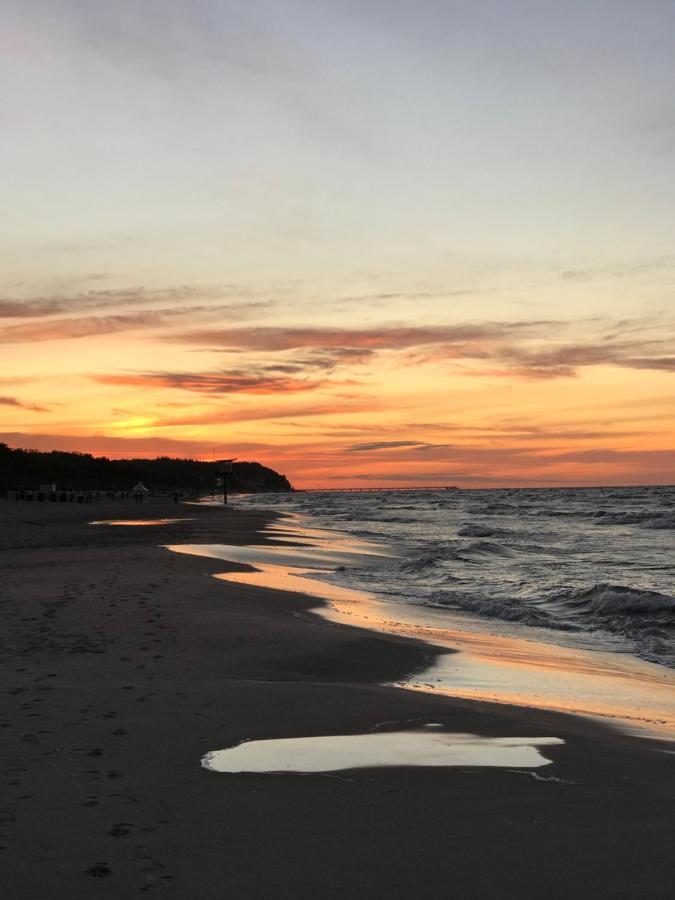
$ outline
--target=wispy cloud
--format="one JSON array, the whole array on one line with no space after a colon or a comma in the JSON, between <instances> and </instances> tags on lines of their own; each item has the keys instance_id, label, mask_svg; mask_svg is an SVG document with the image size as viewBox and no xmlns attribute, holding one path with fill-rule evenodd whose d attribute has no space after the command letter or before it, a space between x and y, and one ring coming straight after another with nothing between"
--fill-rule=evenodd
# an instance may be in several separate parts
<instances>
[{"instance_id":1,"label":"wispy cloud","mask_svg":"<svg viewBox=\"0 0 675 900\"><path fill-rule=\"evenodd\" d=\"M663 349L675 348L675 334L669 338L646 337L638 341L615 341L599 336L594 343L559 344L553 334L543 341L514 343L510 342L485 342L479 347L468 345L445 345L415 354L414 361L434 363L452 361L480 362L481 366L462 369L463 374L475 377L497 377L539 380L575 377L581 369L596 366L602 366L670 372L675 370L675 355L663 355Z\"/></svg>"},{"instance_id":2,"label":"wispy cloud","mask_svg":"<svg viewBox=\"0 0 675 900\"><path fill-rule=\"evenodd\" d=\"M193 330L169 336L169 340L231 351L277 353L310 350L316 355L305 359L303 364L334 367L344 362L365 362L383 351L404 352L410 364L431 364L454 361L481 362L482 366L465 369L465 374L474 376L513 377L535 380L575 376L581 368L602 365L669 372L675 370L675 331L671 323L637 319L612 323L590 320L586 323L576 323L575 329L585 329L592 334L582 342L562 342L563 335L573 326L561 321L524 321L421 326L389 325L357 329L308 327L304 328L264 327ZM618 340L619 335L630 331L634 332L632 340Z\"/></svg>"},{"instance_id":3,"label":"wispy cloud","mask_svg":"<svg viewBox=\"0 0 675 900\"><path fill-rule=\"evenodd\" d=\"M20 408L26 410L37 412L46 412L49 410L45 407L24 402L13 396L0 396L0 405Z\"/></svg>"},{"instance_id":4,"label":"wispy cloud","mask_svg":"<svg viewBox=\"0 0 675 900\"><path fill-rule=\"evenodd\" d=\"M413 441L401 440L399 441L379 441L358 443L346 448L344 452L357 453L372 451L399 449L423 449L427 447L436 446L424 441Z\"/></svg>"},{"instance_id":5,"label":"wispy cloud","mask_svg":"<svg viewBox=\"0 0 675 900\"><path fill-rule=\"evenodd\" d=\"M153 428L166 428L199 425L220 425L230 423L239 424L245 422L311 418L321 419L336 415L351 415L357 413L380 411L383 405L375 399L369 398L346 400L339 399L317 403L304 403L282 402L271 405L257 404L251 407L223 408L215 408L195 416L171 417L153 422Z\"/></svg>"},{"instance_id":6,"label":"wispy cloud","mask_svg":"<svg viewBox=\"0 0 675 900\"><path fill-rule=\"evenodd\" d=\"M78 316L36 320L0 328L0 343L26 343L90 337L121 332L171 326L185 319L208 319L235 315L244 316L260 309L260 304L242 304L234 306L230 305L210 306L186 306L99 316Z\"/></svg>"},{"instance_id":7,"label":"wispy cloud","mask_svg":"<svg viewBox=\"0 0 675 900\"><path fill-rule=\"evenodd\" d=\"M343 452L352 453L361 453L387 451L421 452L428 455L431 451L462 451L462 443L470 439L476 448L480 446L477 442L486 442L493 446L496 440L515 442L525 442L525 448L531 448L541 443L548 444L559 442L596 440L609 437L613 439L648 435L656 432L645 430L614 430L572 429L552 427L548 429L522 426L517 427L442 425L425 423L409 427L430 432L451 431L456 437L456 443L438 442L412 439L400 440L381 440L362 442L344 448ZM382 430L376 426L371 429L362 428L361 432ZM399 432L407 426L399 426Z\"/></svg>"},{"instance_id":8,"label":"wispy cloud","mask_svg":"<svg viewBox=\"0 0 675 900\"><path fill-rule=\"evenodd\" d=\"M660 369L668 370L668 362L675 358L653 356L636 357L631 355L640 350L644 353L649 350L658 353L664 342L660 340L648 339L643 341L583 344L573 344L533 350L516 346L508 346L496 348L493 358L510 366L506 374L515 374L528 378L550 378L574 376L579 368L597 365L608 365L629 368Z\"/></svg>"},{"instance_id":9,"label":"wispy cloud","mask_svg":"<svg viewBox=\"0 0 675 900\"><path fill-rule=\"evenodd\" d=\"M98 309L155 304L179 304L184 305L192 301L203 303L208 300L218 300L235 290L231 287L184 285L178 287L159 289L150 289L143 287L130 287L121 289L93 290L75 294L69 293L61 293L37 296L23 299L0 297L0 318L30 318L68 313L82 313ZM236 288L237 295L242 295L243 289Z\"/></svg>"},{"instance_id":10,"label":"wispy cloud","mask_svg":"<svg viewBox=\"0 0 675 900\"><path fill-rule=\"evenodd\" d=\"M159 326L169 324L184 315L186 310L175 310L147 311L105 316L92 316L44 320L0 328L0 343L39 342L88 337Z\"/></svg>"},{"instance_id":11,"label":"wispy cloud","mask_svg":"<svg viewBox=\"0 0 675 900\"><path fill-rule=\"evenodd\" d=\"M497 323L453 325L407 326L385 325L380 327L357 329L326 327L289 328L279 327L235 328L194 330L171 336L171 340L192 344L221 347L225 349L265 351L269 352L291 350L304 348L350 350L358 349L375 350L394 350L436 344L502 339L519 332L533 332L543 324L554 326L554 322L513 322L509 323Z\"/></svg>"},{"instance_id":12,"label":"wispy cloud","mask_svg":"<svg viewBox=\"0 0 675 900\"><path fill-rule=\"evenodd\" d=\"M670 356L644 357L629 357L616 363L623 367L635 369L648 369L669 372L675 372L675 355Z\"/></svg>"},{"instance_id":13,"label":"wispy cloud","mask_svg":"<svg viewBox=\"0 0 675 900\"><path fill-rule=\"evenodd\" d=\"M236 393L261 394L285 394L314 391L325 382L318 380L312 380L256 371L230 369L210 372L151 372L92 375L92 379L101 384L118 385L147 388L165 388L207 394L226 395Z\"/></svg>"},{"instance_id":14,"label":"wispy cloud","mask_svg":"<svg viewBox=\"0 0 675 900\"><path fill-rule=\"evenodd\" d=\"M661 257L646 258L628 263L619 263L612 265L599 265L565 269L560 271L558 276L562 281L583 282L595 280L620 279L635 277L643 275L652 275L657 272L662 271L669 273L675 268L675 256L671 255L659 256Z\"/></svg>"},{"instance_id":15,"label":"wispy cloud","mask_svg":"<svg viewBox=\"0 0 675 900\"><path fill-rule=\"evenodd\" d=\"M623 450L611 448L593 448L582 450L561 452L548 457L551 463L566 462L601 465L606 465L612 463L624 464L629 463L639 463L646 466L655 466L672 472L675 467L675 449L653 450L637 450L627 449Z\"/></svg>"}]
</instances>

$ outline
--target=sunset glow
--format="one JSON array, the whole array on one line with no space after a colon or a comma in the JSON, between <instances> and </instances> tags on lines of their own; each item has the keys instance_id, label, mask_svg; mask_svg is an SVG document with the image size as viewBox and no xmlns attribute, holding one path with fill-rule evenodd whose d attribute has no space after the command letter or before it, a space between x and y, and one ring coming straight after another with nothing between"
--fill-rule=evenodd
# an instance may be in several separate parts
<instances>
[{"instance_id":1,"label":"sunset glow","mask_svg":"<svg viewBox=\"0 0 675 900\"><path fill-rule=\"evenodd\" d=\"M675 469L675 255L673 251L673 8L667 5L603 4L566 4L564 20L551 4L435 3L429 19L412 3L257 2L253 11L237 3L46 0L11 9L5 29L2 76L17 89L5 99L4 119L15 140L0 147L4 186L0 315L0 440L14 447L78 450L113 457L161 455L253 459L285 473L296 488L456 484L465 487L672 483Z\"/></svg>"}]
</instances>

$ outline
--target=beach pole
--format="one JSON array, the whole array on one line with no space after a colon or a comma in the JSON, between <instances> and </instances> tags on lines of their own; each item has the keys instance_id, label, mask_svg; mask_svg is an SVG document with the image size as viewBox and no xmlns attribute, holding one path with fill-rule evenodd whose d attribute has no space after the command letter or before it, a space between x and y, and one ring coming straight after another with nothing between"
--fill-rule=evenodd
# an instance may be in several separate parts
<instances>
[{"instance_id":1,"label":"beach pole","mask_svg":"<svg viewBox=\"0 0 675 900\"><path fill-rule=\"evenodd\" d=\"M227 505L228 497L228 478L232 471L234 459L226 459L221 461L220 459L218 469L222 480L223 496L223 505Z\"/></svg>"}]
</instances>

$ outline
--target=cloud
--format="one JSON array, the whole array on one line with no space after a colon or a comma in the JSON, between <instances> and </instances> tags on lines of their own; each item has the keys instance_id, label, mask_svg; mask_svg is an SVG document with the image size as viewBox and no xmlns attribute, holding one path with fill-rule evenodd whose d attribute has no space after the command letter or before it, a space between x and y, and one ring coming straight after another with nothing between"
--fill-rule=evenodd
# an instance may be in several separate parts
<instances>
[{"instance_id":1,"label":"cloud","mask_svg":"<svg viewBox=\"0 0 675 900\"><path fill-rule=\"evenodd\" d=\"M618 450L611 448L597 448L576 451L562 452L547 457L552 462L574 462L595 465L638 463L649 465L663 466L666 471L670 468L671 473L675 465L675 449L653 450Z\"/></svg>"},{"instance_id":2,"label":"cloud","mask_svg":"<svg viewBox=\"0 0 675 900\"><path fill-rule=\"evenodd\" d=\"M400 353L406 365L464 364L457 371L466 376L544 380L575 377L582 369L600 365L667 373L675 372L675 334L670 320L646 317L610 322L593 318L575 323L553 320L416 325L386 324L364 328L256 326L218 327L223 320L248 319L275 304L269 300L150 308L104 315L79 315L44 318L58 309L82 312L110 304L153 303L171 298L189 300L236 288L185 287L154 291L138 288L115 291L95 291L73 297L34 298L28 301L0 301L0 315L16 315L21 307L25 321L0 328L0 343L38 342L89 337L148 329L165 329L162 340L191 345L191 349L267 356L264 362L256 362L253 373L222 371L209 377L191 379L187 373L176 373L174 386L201 392L243 390L249 376L252 391L310 390L322 381L313 373L329 373L346 366L360 366L373 361L382 353ZM172 386L167 373L139 373L145 380ZM563 335L572 328L585 330L585 341L562 341ZM195 328L173 331L187 321Z\"/></svg>"},{"instance_id":3,"label":"cloud","mask_svg":"<svg viewBox=\"0 0 675 900\"><path fill-rule=\"evenodd\" d=\"M489 293L489 290L474 288L460 288L456 289L449 288L442 290L428 291L388 291L341 296L332 300L333 306L344 307L352 305L357 305L361 308L368 306L375 308L380 307L385 307L393 302L403 301L409 304L413 304L419 301L434 300L450 300L454 298L472 297Z\"/></svg>"},{"instance_id":4,"label":"cloud","mask_svg":"<svg viewBox=\"0 0 675 900\"><path fill-rule=\"evenodd\" d=\"M573 375L577 367L610 363L614 362L626 348L635 345L617 344L612 345L590 344L588 345L566 345L533 351L519 347L500 347L497 355L500 360L514 363L516 367L524 372L531 371L536 378L550 371L552 377L563 375Z\"/></svg>"},{"instance_id":5,"label":"cloud","mask_svg":"<svg viewBox=\"0 0 675 900\"><path fill-rule=\"evenodd\" d=\"M101 384L114 385L123 385L147 388L163 388L218 395L238 393L259 394L284 394L313 391L322 385L323 381L300 379L281 374L275 375L262 372L231 369L211 372L151 372L92 375L92 379Z\"/></svg>"},{"instance_id":6,"label":"cloud","mask_svg":"<svg viewBox=\"0 0 675 900\"><path fill-rule=\"evenodd\" d=\"M172 325L186 318L211 318L226 315L250 313L252 308L259 309L260 304L245 304L234 306L193 306L137 311L128 313L100 316L67 317L54 319L43 319L0 328L0 343L12 343L39 342L90 337L127 331L146 329Z\"/></svg>"},{"instance_id":7,"label":"cloud","mask_svg":"<svg viewBox=\"0 0 675 900\"><path fill-rule=\"evenodd\" d=\"M288 356L269 362L256 364L258 369L268 372L295 374L309 370L315 370L328 372L344 365L355 365L365 363L375 355L375 351L363 348L340 348L336 347L307 352L292 352ZM215 352L222 352L222 348L213 348Z\"/></svg>"},{"instance_id":8,"label":"cloud","mask_svg":"<svg viewBox=\"0 0 675 900\"><path fill-rule=\"evenodd\" d=\"M675 355L671 356L659 357L630 357L617 363L617 364L627 368L638 369L647 369L659 371L675 372Z\"/></svg>"},{"instance_id":9,"label":"cloud","mask_svg":"<svg viewBox=\"0 0 675 900\"><path fill-rule=\"evenodd\" d=\"M15 407L31 411L40 412L48 412L47 408L33 404L29 404L19 400L17 398L10 396L0 396L0 405Z\"/></svg>"},{"instance_id":10,"label":"cloud","mask_svg":"<svg viewBox=\"0 0 675 900\"><path fill-rule=\"evenodd\" d=\"M142 287L132 287L121 289L96 290L72 294L55 294L24 299L6 298L0 297L0 318L30 318L68 313L77 313L106 308L123 307L131 305L139 306L158 303L173 304L179 303L184 304L191 300L202 302L211 299L216 300L233 290L232 286L226 287L185 285L174 288L150 289Z\"/></svg>"},{"instance_id":11,"label":"cloud","mask_svg":"<svg viewBox=\"0 0 675 900\"><path fill-rule=\"evenodd\" d=\"M343 365L356 365L366 363L374 357L375 350L368 348L335 347L326 348L316 352L294 357L295 365L303 369L310 368L329 371Z\"/></svg>"},{"instance_id":12,"label":"cloud","mask_svg":"<svg viewBox=\"0 0 675 900\"><path fill-rule=\"evenodd\" d=\"M427 345L487 340L496 341L517 332L531 331L544 324L552 325L556 323L524 322L457 325L401 326L384 325L376 328L358 329L319 327L295 328L271 327L214 329L195 330L171 336L170 340L234 350L250 350L272 352L308 348L343 351L364 350L395 350Z\"/></svg>"},{"instance_id":13,"label":"cloud","mask_svg":"<svg viewBox=\"0 0 675 900\"><path fill-rule=\"evenodd\" d=\"M62 318L0 328L0 343L39 342L88 337L157 326L169 323L186 311L177 310L164 310L160 311L148 311L106 316L93 316L74 318Z\"/></svg>"},{"instance_id":14,"label":"cloud","mask_svg":"<svg viewBox=\"0 0 675 900\"><path fill-rule=\"evenodd\" d=\"M237 424L249 421L269 421L313 417L321 418L336 415L350 415L356 413L380 411L383 403L374 399L367 398L344 401L338 400L319 403L279 403L268 406L257 404L251 407L218 407L196 416L174 417L152 422L152 428L180 427L198 425L210 425Z\"/></svg>"},{"instance_id":15,"label":"cloud","mask_svg":"<svg viewBox=\"0 0 675 900\"><path fill-rule=\"evenodd\" d=\"M642 274L652 275L660 270L668 272L675 267L675 255L666 255L659 257L647 258L627 263L618 263L614 265L600 265L583 268L573 268L560 271L557 276L564 281L582 281L620 279L644 275Z\"/></svg>"},{"instance_id":16,"label":"cloud","mask_svg":"<svg viewBox=\"0 0 675 900\"><path fill-rule=\"evenodd\" d=\"M471 435L473 440L484 440L494 443L495 438L506 438L512 441L526 441L529 447L538 443L594 440L607 437L618 438L642 436L655 432L628 430L621 431L597 430L576 430L561 428L545 429L533 426L529 427L523 425L511 427L467 426L452 424L419 423L401 427L397 430L408 428L429 431L450 431L456 434ZM426 454L438 450L461 450L461 445L410 439L401 440L361 442L345 448L343 452L356 453L385 450L421 451ZM372 429L360 428L360 433L370 430L383 430L375 425Z\"/></svg>"},{"instance_id":17,"label":"cloud","mask_svg":"<svg viewBox=\"0 0 675 900\"><path fill-rule=\"evenodd\" d=\"M307 350L314 352L303 360L297 359L288 364L333 368L345 363L363 363L383 351L404 351L409 365L432 364L447 361L488 362L493 365L462 369L463 373L472 376L513 377L533 380L575 377L582 368L601 365L669 372L675 370L675 335L668 337L671 323L637 319L613 324L620 332L608 335L605 328L613 323L588 319L585 327L596 332L594 339L575 343L560 343L561 332L571 324L553 320L525 322L521 321L419 326L393 325L357 329L330 327L311 327L301 328L267 327L215 329L197 329L168 336L168 340L237 352L247 351L273 353ZM619 341L616 337L627 330L644 332L639 339Z\"/></svg>"},{"instance_id":18,"label":"cloud","mask_svg":"<svg viewBox=\"0 0 675 900\"><path fill-rule=\"evenodd\" d=\"M358 452L375 451L393 449L423 449L439 445L435 445L422 441L413 441L402 440L398 441L389 441L369 442L359 443L346 448L344 452Z\"/></svg>"},{"instance_id":19,"label":"cloud","mask_svg":"<svg viewBox=\"0 0 675 900\"><path fill-rule=\"evenodd\" d=\"M672 346L675 339L646 339L639 341L611 341L582 344L571 344L533 349L520 345L498 345L490 348L489 359L503 366L466 370L466 374L477 376L518 377L532 380L576 377L580 369L600 365L636 369L650 369L675 373L675 356L662 356L663 345ZM477 356L466 355L467 359L486 359L485 355Z\"/></svg>"}]
</instances>

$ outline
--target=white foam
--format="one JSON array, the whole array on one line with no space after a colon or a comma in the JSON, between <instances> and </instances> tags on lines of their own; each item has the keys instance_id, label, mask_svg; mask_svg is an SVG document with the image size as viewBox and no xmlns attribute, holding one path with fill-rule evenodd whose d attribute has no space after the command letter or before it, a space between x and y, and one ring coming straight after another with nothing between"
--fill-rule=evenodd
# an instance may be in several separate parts
<instances>
[{"instance_id":1,"label":"white foam","mask_svg":"<svg viewBox=\"0 0 675 900\"><path fill-rule=\"evenodd\" d=\"M539 751L538 747L564 744L563 740L553 737L488 737L424 729L405 731L350 735L309 737L245 742L234 747L208 753L200 761L204 768L221 773L318 773L360 768L403 766L448 767L452 766L537 768L552 763Z\"/></svg>"}]
</instances>

